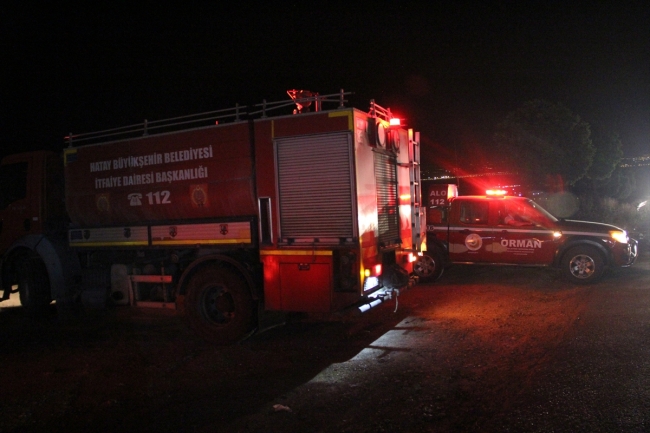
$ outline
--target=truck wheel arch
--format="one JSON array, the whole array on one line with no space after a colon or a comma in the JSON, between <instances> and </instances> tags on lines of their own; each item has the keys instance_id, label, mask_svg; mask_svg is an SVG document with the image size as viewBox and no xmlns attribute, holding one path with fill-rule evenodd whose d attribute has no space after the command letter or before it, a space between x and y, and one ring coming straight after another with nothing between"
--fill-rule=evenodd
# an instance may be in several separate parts
<instances>
[{"instance_id":1,"label":"truck wheel arch","mask_svg":"<svg viewBox=\"0 0 650 433\"><path fill-rule=\"evenodd\" d=\"M243 264L227 256L206 256L192 263L184 272L179 282L179 290L176 300L177 307L191 328L204 339L215 344L229 344L244 338L255 330L258 297L254 296L255 290L252 277Z\"/></svg>"},{"instance_id":2,"label":"truck wheel arch","mask_svg":"<svg viewBox=\"0 0 650 433\"><path fill-rule=\"evenodd\" d=\"M447 244L439 239L432 235L427 235L427 250L431 251L435 251L442 256L445 265L448 265L448 248Z\"/></svg>"},{"instance_id":3,"label":"truck wheel arch","mask_svg":"<svg viewBox=\"0 0 650 433\"><path fill-rule=\"evenodd\" d=\"M241 262L236 260L229 256L218 254L220 255L211 255L202 257L192 262L184 271L179 279L178 288L178 295L184 296L187 291L187 286L192 277L200 268L214 264L223 263L227 263L237 271L245 280L250 290L252 299L255 300L260 300L260 295L256 289L256 285L253 277L249 271L243 266Z\"/></svg>"},{"instance_id":4,"label":"truck wheel arch","mask_svg":"<svg viewBox=\"0 0 650 433\"><path fill-rule=\"evenodd\" d=\"M36 317L46 313L46 310L53 300L51 286L45 264L42 259L36 252L28 250L24 248L20 248L16 252L12 259L12 266L11 279L12 283L17 284L21 304L28 314Z\"/></svg>"},{"instance_id":5,"label":"truck wheel arch","mask_svg":"<svg viewBox=\"0 0 650 433\"><path fill-rule=\"evenodd\" d=\"M561 266L565 254L575 247L591 247L596 249L600 253L606 267L610 265L612 261L611 253L605 246L600 243L590 239L576 239L565 243L556 253L554 261L554 266L558 268Z\"/></svg>"},{"instance_id":6,"label":"truck wheel arch","mask_svg":"<svg viewBox=\"0 0 650 433\"><path fill-rule=\"evenodd\" d=\"M1 266L3 267L1 271L3 288L10 283L7 279L9 274L13 269L13 262L20 254L31 253L38 255L43 263L47 272L49 280L51 297L55 300L62 300L66 298L68 293L68 288L72 286L76 275L80 273L80 266L78 260L74 254L70 254L65 246L65 242L61 242L42 235L29 235L20 239L13 244L4 255Z\"/></svg>"}]
</instances>

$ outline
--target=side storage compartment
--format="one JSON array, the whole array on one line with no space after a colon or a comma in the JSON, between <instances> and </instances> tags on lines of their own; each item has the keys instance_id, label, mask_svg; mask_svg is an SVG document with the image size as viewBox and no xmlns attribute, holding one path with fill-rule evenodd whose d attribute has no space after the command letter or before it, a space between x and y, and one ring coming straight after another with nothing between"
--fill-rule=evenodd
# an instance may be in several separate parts
<instances>
[{"instance_id":1,"label":"side storage compartment","mask_svg":"<svg viewBox=\"0 0 650 433\"><path fill-rule=\"evenodd\" d=\"M280 254L275 255L267 254L261 256L266 270L264 283L266 309L280 311L309 312L329 312L332 308L332 256L330 251L318 251L313 255L307 251L301 252L297 251L290 255Z\"/></svg>"}]
</instances>

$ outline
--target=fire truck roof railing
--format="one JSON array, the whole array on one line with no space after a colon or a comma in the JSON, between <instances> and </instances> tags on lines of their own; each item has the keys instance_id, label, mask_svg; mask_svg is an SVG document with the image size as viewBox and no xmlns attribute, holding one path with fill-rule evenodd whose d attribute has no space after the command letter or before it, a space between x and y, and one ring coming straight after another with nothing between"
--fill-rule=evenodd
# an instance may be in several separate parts
<instances>
[{"instance_id":1,"label":"fire truck roof railing","mask_svg":"<svg viewBox=\"0 0 650 433\"><path fill-rule=\"evenodd\" d=\"M273 102L262 101L264 102L250 106L236 104L231 108L166 119L151 121L145 120L141 123L111 129L79 134L70 134L64 138L70 148L76 145L90 144L149 135L151 133L171 132L194 128L209 126L221 123L236 122L249 119L269 117L269 113L290 106L297 106L301 108L313 106L315 111L320 111L323 103L338 103L338 108L345 108L346 96L353 92L344 92L342 88L338 93L322 95L305 91L288 91L292 99ZM372 100L371 110L377 107ZM303 110L294 110L295 115Z\"/></svg>"}]
</instances>

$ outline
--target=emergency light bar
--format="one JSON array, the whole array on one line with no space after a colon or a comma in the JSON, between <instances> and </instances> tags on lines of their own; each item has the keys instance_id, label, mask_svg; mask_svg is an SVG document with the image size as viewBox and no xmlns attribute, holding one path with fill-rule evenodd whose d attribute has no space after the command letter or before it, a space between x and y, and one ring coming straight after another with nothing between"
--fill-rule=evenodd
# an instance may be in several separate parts
<instances>
[{"instance_id":1,"label":"emergency light bar","mask_svg":"<svg viewBox=\"0 0 650 433\"><path fill-rule=\"evenodd\" d=\"M389 125L392 126L400 126L401 124L401 119L397 118L390 118L389 121Z\"/></svg>"},{"instance_id":2,"label":"emergency light bar","mask_svg":"<svg viewBox=\"0 0 650 433\"><path fill-rule=\"evenodd\" d=\"M503 196L507 195L507 191L503 190L493 190L489 189L491 190L486 190L486 195L489 196Z\"/></svg>"}]
</instances>

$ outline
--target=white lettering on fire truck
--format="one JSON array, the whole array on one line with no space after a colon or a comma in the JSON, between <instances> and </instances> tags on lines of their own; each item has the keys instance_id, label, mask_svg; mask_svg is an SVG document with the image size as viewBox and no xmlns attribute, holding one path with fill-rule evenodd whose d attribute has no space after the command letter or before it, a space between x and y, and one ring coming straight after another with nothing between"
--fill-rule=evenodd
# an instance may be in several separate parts
<instances>
[{"instance_id":1,"label":"white lettering on fire truck","mask_svg":"<svg viewBox=\"0 0 650 433\"><path fill-rule=\"evenodd\" d=\"M161 153L154 153L146 155L121 157L111 160L90 162L90 172L98 172L112 170L120 170L132 168L140 168L151 165L204 159L213 157L212 145L204 147ZM94 179L94 189L102 189L129 186L145 185L157 183L169 183L179 181L208 178L208 168L201 165L197 167L157 172L152 171L147 173L105 177Z\"/></svg>"},{"instance_id":2,"label":"white lettering on fire truck","mask_svg":"<svg viewBox=\"0 0 650 433\"><path fill-rule=\"evenodd\" d=\"M503 247L510 248L542 248L542 243L540 240L520 239L514 240L516 239L504 239L500 242Z\"/></svg>"},{"instance_id":3,"label":"white lettering on fire truck","mask_svg":"<svg viewBox=\"0 0 650 433\"><path fill-rule=\"evenodd\" d=\"M95 172L111 170L111 161L110 160L106 161L90 162L90 172Z\"/></svg>"},{"instance_id":4,"label":"white lettering on fire truck","mask_svg":"<svg viewBox=\"0 0 650 433\"><path fill-rule=\"evenodd\" d=\"M122 186L122 181L121 177L117 176L115 177L111 176L106 178L95 178L95 189L118 187Z\"/></svg>"},{"instance_id":5,"label":"white lettering on fire truck","mask_svg":"<svg viewBox=\"0 0 650 433\"><path fill-rule=\"evenodd\" d=\"M187 161L198 159L212 158L213 155L212 146L211 144L210 146L196 149L190 148L188 150L184 150L165 153L164 156L164 162L167 163Z\"/></svg>"},{"instance_id":6,"label":"white lettering on fire truck","mask_svg":"<svg viewBox=\"0 0 650 433\"><path fill-rule=\"evenodd\" d=\"M190 148L183 150L168 152L163 154L155 152L147 155L121 157L111 160L92 162L89 163L90 172L95 172L133 168L141 168L147 166L178 162L212 158L213 154L212 144L208 146L199 148Z\"/></svg>"},{"instance_id":7,"label":"white lettering on fire truck","mask_svg":"<svg viewBox=\"0 0 650 433\"><path fill-rule=\"evenodd\" d=\"M152 172L141 174L136 174L125 176L114 176L103 178L95 178L94 183L95 189L102 189L129 186L144 185L158 183L170 183L180 181L199 179L203 179L208 177L208 167L201 166L193 168L178 170L174 170L159 172Z\"/></svg>"},{"instance_id":8,"label":"white lettering on fire truck","mask_svg":"<svg viewBox=\"0 0 650 433\"><path fill-rule=\"evenodd\" d=\"M208 171L207 167L200 166L196 168L181 170L172 170L164 172L159 172L155 173L156 179L156 183L166 182L170 182L186 180L200 179L208 177Z\"/></svg>"},{"instance_id":9,"label":"white lettering on fire truck","mask_svg":"<svg viewBox=\"0 0 650 433\"><path fill-rule=\"evenodd\" d=\"M113 160L113 168L115 169L136 168L140 168L151 165L162 164L163 160L163 154L154 153L149 155L133 156L123 157Z\"/></svg>"},{"instance_id":10,"label":"white lettering on fire truck","mask_svg":"<svg viewBox=\"0 0 650 433\"><path fill-rule=\"evenodd\" d=\"M170 191L165 190L161 191L149 192L145 194L149 205L170 204L172 203L170 199L171 195ZM143 193L132 193L127 195L127 199L129 202L130 206L142 206Z\"/></svg>"},{"instance_id":11,"label":"white lettering on fire truck","mask_svg":"<svg viewBox=\"0 0 650 433\"><path fill-rule=\"evenodd\" d=\"M123 176L123 186L142 185L154 183L154 171L149 173L141 174L136 174L127 176Z\"/></svg>"},{"instance_id":12,"label":"white lettering on fire truck","mask_svg":"<svg viewBox=\"0 0 650 433\"><path fill-rule=\"evenodd\" d=\"M445 206L447 203L447 190L438 190L430 189L429 194L429 206L433 207L438 206Z\"/></svg>"}]
</instances>

